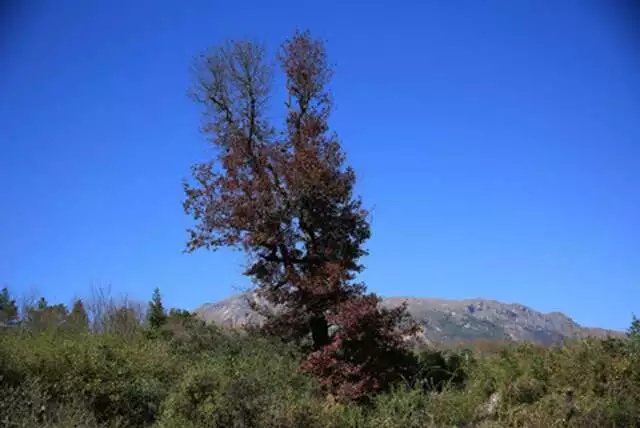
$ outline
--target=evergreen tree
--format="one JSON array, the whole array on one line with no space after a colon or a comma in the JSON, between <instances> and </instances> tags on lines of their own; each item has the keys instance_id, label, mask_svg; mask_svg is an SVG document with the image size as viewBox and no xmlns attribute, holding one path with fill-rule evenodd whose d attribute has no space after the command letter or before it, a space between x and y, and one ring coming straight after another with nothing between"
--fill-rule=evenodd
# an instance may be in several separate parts
<instances>
[{"instance_id":1,"label":"evergreen tree","mask_svg":"<svg viewBox=\"0 0 640 428\"><path fill-rule=\"evenodd\" d=\"M159 289L155 288L150 302L148 311L147 318L149 325L152 329L157 329L166 323L167 319L167 315L162 303L161 296Z\"/></svg>"},{"instance_id":2,"label":"evergreen tree","mask_svg":"<svg viewBox=\"0 0 640 428\"><path fill-rule=\"evenodd\" d=\"M627 335L629 342L630 348L634 351L640 351L640 320L633 314L632 323L627 331Z\"/></svg>"},{"instance_id":3,"label":"evergreen tree","mask_svg":"<svg viewBox=\"0 0 640 428\"><path fill-rule=\"evenodd\" d=\"M631 325L627 331L627 336L632 339L640 339L640 319L638 319L634 314L633 316Z\"/></svg>"},{"instance_id":4,"label":"evergreen tree","mask_svg":"<svg viewBox=\"0 0 640 428\"><path fill-rule=\"evenodd\" d=\"M15 301L11 299L8 289L5 286L0 292L0 322L4 323L8 323L15 322L18 317L18 310Z\"/></svg>"}]
</instances>

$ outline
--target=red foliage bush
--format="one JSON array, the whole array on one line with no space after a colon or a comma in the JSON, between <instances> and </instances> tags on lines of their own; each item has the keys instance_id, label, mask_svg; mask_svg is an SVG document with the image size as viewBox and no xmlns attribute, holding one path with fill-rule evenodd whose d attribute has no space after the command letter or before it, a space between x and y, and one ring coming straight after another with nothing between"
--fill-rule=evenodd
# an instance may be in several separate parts
<instances>
[{"instance_id":1,"label":"red foliage bush","mask_svg":"<svg viewBox=\"0 0 640 428\"><path fill-rule=\"evenodd\" d=\"M364 296L358 296L339 305L337 313L330 317L330 322L338 328L329 344L321 349L310 354L303 364L303 370L316 376L324 387L341 401L355 400L359 401L366 400L369 394L376 393L387 389L391 385L407 377L411 376L415 363L411 354L407 348L406 338L415 332L415 325L407 319L406 311L404 306L392 309L380 308L380 298L372 294Z\"/></svg>"}]
</instances>

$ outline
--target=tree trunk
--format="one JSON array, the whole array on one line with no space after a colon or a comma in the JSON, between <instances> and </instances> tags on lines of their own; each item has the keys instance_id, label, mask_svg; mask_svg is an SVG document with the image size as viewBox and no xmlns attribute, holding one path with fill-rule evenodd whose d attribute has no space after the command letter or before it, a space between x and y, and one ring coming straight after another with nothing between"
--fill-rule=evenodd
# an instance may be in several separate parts
<instances>
[{"instance_id":1,"label":"tree trunk","mask_svg":"<svg viewBox=\"0 0 640 428\"><path fill-rule=\"evenodd\" d=\"M310 327L312 336L313 344L313 348L316 350L320 349L326 345L329 341L328 323L326 319L322 314L311 319L310 323Z\"/></svg>"}]
</instances>

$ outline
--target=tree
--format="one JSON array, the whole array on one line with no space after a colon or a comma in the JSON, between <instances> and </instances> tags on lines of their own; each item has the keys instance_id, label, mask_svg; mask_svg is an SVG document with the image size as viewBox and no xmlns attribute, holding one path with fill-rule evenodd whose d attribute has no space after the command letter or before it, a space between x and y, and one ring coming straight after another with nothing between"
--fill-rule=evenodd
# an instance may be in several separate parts
<instances>
[{"instance_id":1,"label":"tree","mask_svg":"<svg viewBox=\"0 0 640 428\"><path fill-rule=\"evenodd\" d=\"M167 319L167 315L162 303L160 292L158 288L155 288L150 302L148 310L147 317L148 322L151 329L157 329L166 323Z\"/></svg>"},{"instance_id":2,"label":"tree","mask_svg":"<svg viewBox=\"0 0 640 428\"><path fill-rule=\"evenodd\" d=\"M48 303L44 297L42 297L38 300L36 308L38 310L44 310L49 306Z\"/></svg>"},{"instance_id":3,"label":"tree","mask_svg":"<svg viewBox=\"0 0 640 428\"><path fill-rule=\"evenodd\" d=\"M401 329L406 334L413 333L413 326L409 325L403 330L398 326L407 320L406 308L402 305L391 310L380 310L380 299L374 294L348 300L341 304L335 314L331 316L330 321L339 327L330 344L310 354L302 366L304 370L318 376L322 385L342 401L366 399L368 394L384 390L400 379L411 377L416 366L416 362L412 354L406 351L403 335L398 333Z\"/></svg>"},{"instance_id":4,"label":"tree","mask_svg":"<svg viewBox=\"0 0 640 428\"><path fill-rule=\"evenodd\" d=\"M633 339L640 340L640 319L638 319L634 314L632 317L632 322L630 326L627 331L627 336L631 339Z\"/></svg>"},{"instance_id":5,"label":"tree","mask_svg":"<svg viewBox=\"0 0 640 428\"><path fill-rule=\"evenodd\" d=\"M257 284L259 293L270 302L281 306L279 313L268 318L267 326L291 338L300 338L311 332L314 348L318 349L328 343L327 310L363 291L364 286L351 282L361 267L357 260L367 252L361 247L370 234L366 211L352 194L355 177L353 170L343 166L344 156L336 136L328 134L327 120L331 109L329 96L325 88L330 75L323 46L305 33L298 33L283 46L280 61L286 74L289 97L286 127L281 138L265 118L271 71L265 64L265 50L254 43L240 42L221 47L202 60L195 97L206 106L205 130L211 134L213 144L220 149L217 163L221 170L216 170L214 161L197 164L193 169L196 186L186 185L185 208L198 222L191 231L187 249L239 246L249 254L249 266L245 273Z\"/></svg>"},{"instance_id":6,"label":"tree","mask_svg":"<svg viewBox=\"0 0 640 428\"><path fill-rule=\"evenodd\" d=\"M69 328L78 331L86 331L88 328L88 316L83 303L81 299L75 300L70 313L67 319L67 323L69 324Z\"/></svg>"},{"instance_id":7,"label":"tree","mask_svg":"<svg viewBox=\"0 0 640 428\"><path fill-rule=\"evenodd\" d=\"M167 318L167 322L182 323L187 323L193 320L198 320L196 314L183 309L171 308Z\"/></svg>"},{"instance_id":8,"label":"tree","mask_svg":"<svg viewBox=\"0 0 640 428\"><path fill-rule=\"evenodd\" d=\"M629 341L630 349L636 351L640 351L640 319L633 315L631 324L627 331L627 336Z\"/></svg>"},{"instance_id":9,"label":"tree","mask_svg":"<svg viewBox=\"0 0 640 428\"><path fill-rule=\"evenodd\" d=\"M379 300L374 296L365 296L365 285L354 280L363 267L358 260L367 253L363 245L370 235L368 215L359 198L354 196L355 173L345 162L345 156L336 135L329 132L328 121L331 110L331 98L327 88L332 72L328 66L324 45L306 33L296 33L281 49L279 61L285 74L288 97L286 123L280 132L267 120L266 109L273 70L266 63L264 48L251 42L229 43L203 56L196 65L198 76L193 98L205 106L204 131L210 135L212 144L218 149L217 158L193 166L194 184L186 183L184 208L196 221L187 244L187 250L193 251L199 248L215 249L225 246L239 247L247 253L249 263L245 272L255 284L258 297L267 301L267 306L252 303L266 318L264 331L302 344L308 338L313 351L319 352L329 345L336 347L341 335L330 336L330 323L350 319L346 312L367 305L366 316L398 320L371 303ZM391 341L383 346L402 347L399 342Z\"/></svg>"},{"instance_id":10,"label":"tree","mask_svg":"<svg viewBox=\"0 0 640 428\"><path fill-rule=\"evenodd\" d=\"M16 322L18 318L18 309L15 300L12 300L7 287L4 287L0 292L0 323L4 323L9 324Z\"/></svg>"},{"instance_id":11,"label":"tree","mask_svg":"<svg viewBox=\"0 0 640 428\"><path fill-rule=\"evenodd\" d=\"M64 304L49 305L45 298L41 297L38 301L36 306L28 309L24 320L27 327L33 331L42 331L52 329L56 329L62 326L66 322L68 314L67 309Z\"/></svg>"},{"instance_id":12,"label":"tree","mask_svg":"<svg viewBox=\"0 0 640 428\"><path fill-rule=\"evenodd\" d=\"M126 302L119 306L113 305L115 306L110 307L106 315L105 332L128 339L135 338L139 331L143 319L141 316L142 308Z\"/></svg>"}]
</instances>

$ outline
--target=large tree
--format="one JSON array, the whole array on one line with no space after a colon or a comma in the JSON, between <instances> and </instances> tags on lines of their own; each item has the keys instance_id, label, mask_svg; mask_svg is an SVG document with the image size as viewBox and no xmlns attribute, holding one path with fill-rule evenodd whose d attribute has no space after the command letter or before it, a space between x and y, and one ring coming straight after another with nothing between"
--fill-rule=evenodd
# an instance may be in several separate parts
<instances>
[{"instance_id":1,"label":"large tree","mask_svg":"<svg viewBox=\"0 0 640 428\"><path fill-rule=\"evenodd\" d=\"M197 82L193 97L204 106L204 129L217 151L215 159L193 166L194 182L185 184L186 197L183 208L196 219L187 247L191 251L202 247L212 249L227 246L241 247L250 257L246 273L252 280L260 297L268 302L271 310L261 311L268 317L263 329L287 339L299 341L310 337L313 350L320 351L331 342L330 323L346 303L364 296L365 286L355 281L355 275L363 269L359 259L367 253L363 246L370 234L367 212L353 192L355 173L345 162L345 157L336 134L330 132L327 122L331 111L331 98L327 88L331 74L323 44L306 33L297 33L282 46L278 59L286 78L286 121L279 131L268 119L267 112L272 74L263 47L252 42L232 42L211 51L197 62Z\"/></svg>"},{"instance_id":2,"label":"large tree","mask_svg":"<svg viewBox=\"0 0 640 428\"><path fill-rule=\"evenodd\" d=\"M314 347L319 348L328 342L326 311L363 289L350 281L361 268L358 259L365 254L362 244L370 235L366 212L352 193L355 177L352 169L343 167L344 155L335 136L328 133L327 119L332 108L326 88L330 75L323 46L304 33L297 34L283 46L280 61L286 74L288 95L286 129L279 133L270 125L265 113L270 87L271 69L266 65L264 48L249 42L231 43L210 53L200 64L196 99L206 106L205 129L212 135L212 143L221 150L216 162L208 162L194 166L195 186L187 185L185 207L198 221L187 247L192 250L201 247L215 248L226 245L240 246L250 254L251 260L246 272L255 282L260 293L270 302L280 305L277 316L269 318L269 325L294 338L312 333Z\"/></svg>"}]
</instances>

